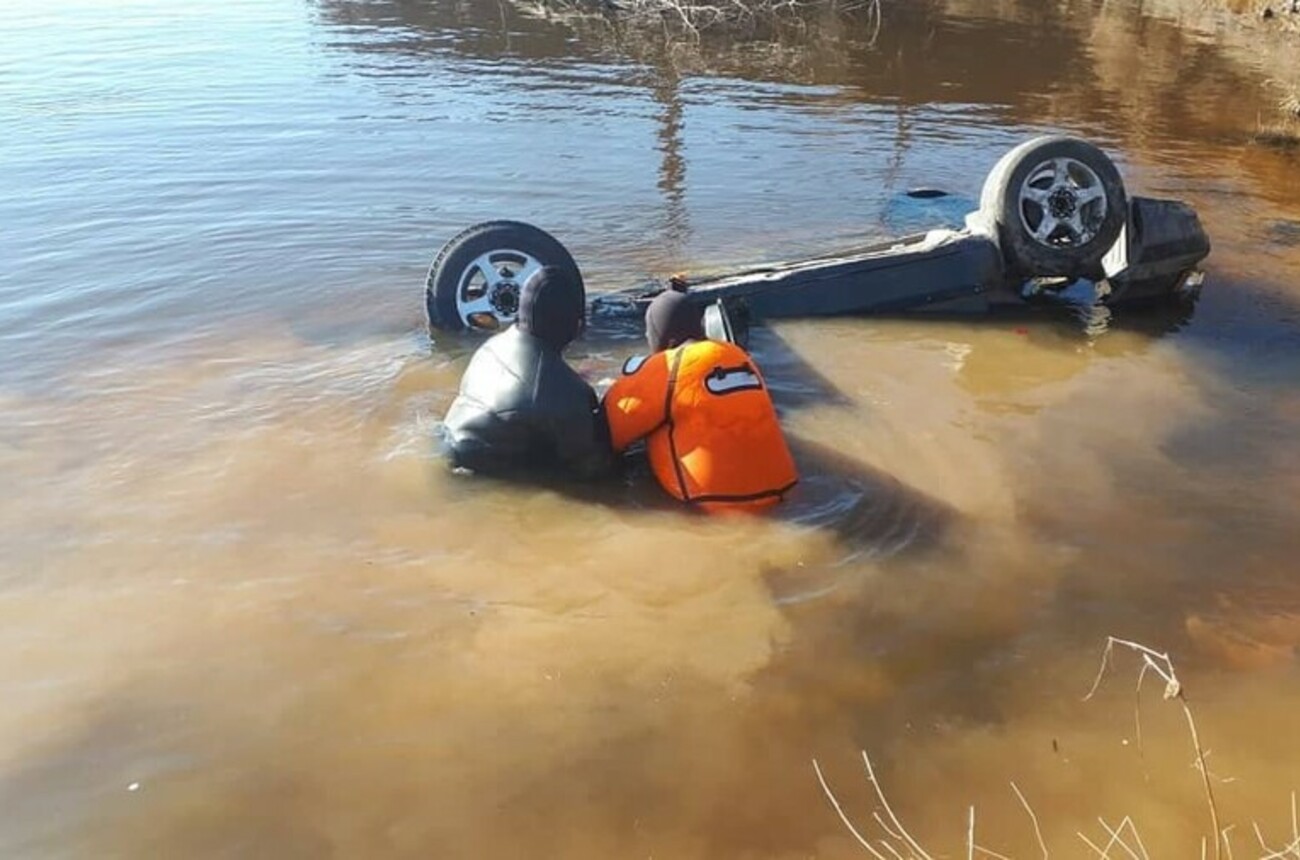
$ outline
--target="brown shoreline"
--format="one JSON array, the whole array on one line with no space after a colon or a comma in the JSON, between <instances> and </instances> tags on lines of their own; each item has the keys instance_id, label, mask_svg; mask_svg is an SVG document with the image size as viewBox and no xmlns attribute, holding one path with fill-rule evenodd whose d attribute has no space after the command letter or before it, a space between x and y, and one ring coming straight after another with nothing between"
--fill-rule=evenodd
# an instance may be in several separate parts
<instances>
[{"instance_id":1,"label":"brown shoreline","mask_svg":"<svg viewBox=\"0 0 1300 860\"><path fill-rule=\"evenodd\" d=\"M1225 55L1234 60L1264 71L1265 101L1272 105L1272 114L1260 116L1259 126L1253 138L1254 143L1288 148L1300 145L1300 0L1157 0L1150 2L1138 1L1138 7L1157 15L1175 20L1179 25L1213 38Z\"/></svg>"}]
</instances>

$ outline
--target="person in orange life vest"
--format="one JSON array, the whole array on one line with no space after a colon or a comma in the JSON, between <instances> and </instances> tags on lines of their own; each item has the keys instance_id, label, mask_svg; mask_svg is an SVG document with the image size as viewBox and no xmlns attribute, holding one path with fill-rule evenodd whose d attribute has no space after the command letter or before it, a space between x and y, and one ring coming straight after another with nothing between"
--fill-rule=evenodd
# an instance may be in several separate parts
<instances>
[{"instance_id":1,"label":"person in orange life vest","mask_svg":"<svg viewBox=\"0 0 1300 860\"><path fill-rule=\"evenodd\" d=\"M652 356L630 358L603 400L614 452L622 452L639 439L646 439L649 462L658 482L671 496L710 511L765 508L776 503L796 484L798 475L762 375L748 354L737 345L705 339L701 309L682 292L667 291L654 298L646 313L646 333Z\"/></svg>"}]
</instances>

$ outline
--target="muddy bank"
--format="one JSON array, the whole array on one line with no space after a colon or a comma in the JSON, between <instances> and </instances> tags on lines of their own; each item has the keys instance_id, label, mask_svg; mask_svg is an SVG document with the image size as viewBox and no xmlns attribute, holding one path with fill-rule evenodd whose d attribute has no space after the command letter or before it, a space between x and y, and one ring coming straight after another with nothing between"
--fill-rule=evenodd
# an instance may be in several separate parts
<instances>
[{"instance_id":1,"label":"muddy bank","mask_svg":"<svg viewBox=\"0 0 1300 860\"><path fill-rule=\"evenodd\" d=\"M1269 114L1261 117L1257 142L1264 144L1294 144L1300 140L1300 3L1295 0L1220 0L1219 4L1207 4L1190 0L1159 0L1153 4L1156 14L1166 15L1199 32L1215 36L1230 55L1261 70L1268 76L1264 82L1265 96L1272 102Z\"/></svg>"}]
</instances>

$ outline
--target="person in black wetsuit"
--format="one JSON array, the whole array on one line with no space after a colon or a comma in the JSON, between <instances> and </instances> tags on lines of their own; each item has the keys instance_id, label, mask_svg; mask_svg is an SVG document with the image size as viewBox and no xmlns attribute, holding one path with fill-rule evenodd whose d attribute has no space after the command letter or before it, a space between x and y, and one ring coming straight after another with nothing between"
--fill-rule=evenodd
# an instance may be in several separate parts
<instances>
[{"instance_id":1,"label":"person in black wetsuit","mask_svg":"<svg viewBox=\"0 0 1300 860\"><path fill-rule=\"evenodd\" d=\"M607 473L614 467L607 427L594 390L563 360L562 351L582 329L585 312L585 292L581 282L552 267L545 267L529 278L522 290L516 324L488 340L475 353L461 381L459 392L443 423L443 434L453 465L481 473L502 476L567 477L586 479Z\"/></svg>"}]
</instances>

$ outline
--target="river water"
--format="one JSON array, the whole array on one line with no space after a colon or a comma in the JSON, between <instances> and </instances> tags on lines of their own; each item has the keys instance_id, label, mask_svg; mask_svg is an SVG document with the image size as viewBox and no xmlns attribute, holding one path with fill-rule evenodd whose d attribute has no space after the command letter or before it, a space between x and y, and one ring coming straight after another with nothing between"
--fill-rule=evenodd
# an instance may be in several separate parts
<instances>
[{"instance_id":1,"label":"river water","mask_svg":"<svg viewBox=\"0 0 1300 860\"><path fill-rule=\"evenodd\" d=\"M672 44L599 25L531 17L497 0L15 2L0 4L0 249L0 475L0 855L7 857L866 857L826 803L811 766L814 757L857 825L881 837L858 750L870 752L897 813L930 850L964 856L969 806L977 808L977 841L1004 854L1036 857L1034 830L1008 783L1024 791L1059 857L1108 839L1095 820L1133 817L1153 853L1193 857L1209 822L1181 712L1147 687L1140 752L1132 715L1137 661L1122 653L1097 696L1084 702L1108 634L1170 650L1197 717L1224 826L1243 855L1256 819L1275 848L1290 837L1290 792L1299 787L1300 311L1300 160L1249 141L1270 106L1272 69L1173 4L936 0L887 6L879 42L868 45L861 19L814 18L771 39ZM897 193L922 184L973 196L1001 151L1049 129L1089 136L1116 157L1132 192L1184 198L1196 205L1216 246L1194 307L950 320L854 319L785 322L757 332L754 346L802 452L803 494L776 519L705 521L663 507L642 480L595 498L449 476L429 442L475 342L427 338L422 317L423 270L441 242L474 221L510 216L544 225L574 250L592 290L626 287L649 275L792 257L890 233ZM607 336L576 345L570 355L594 380L609 373L637 343Z\"/></svg>"}]
</instances>

